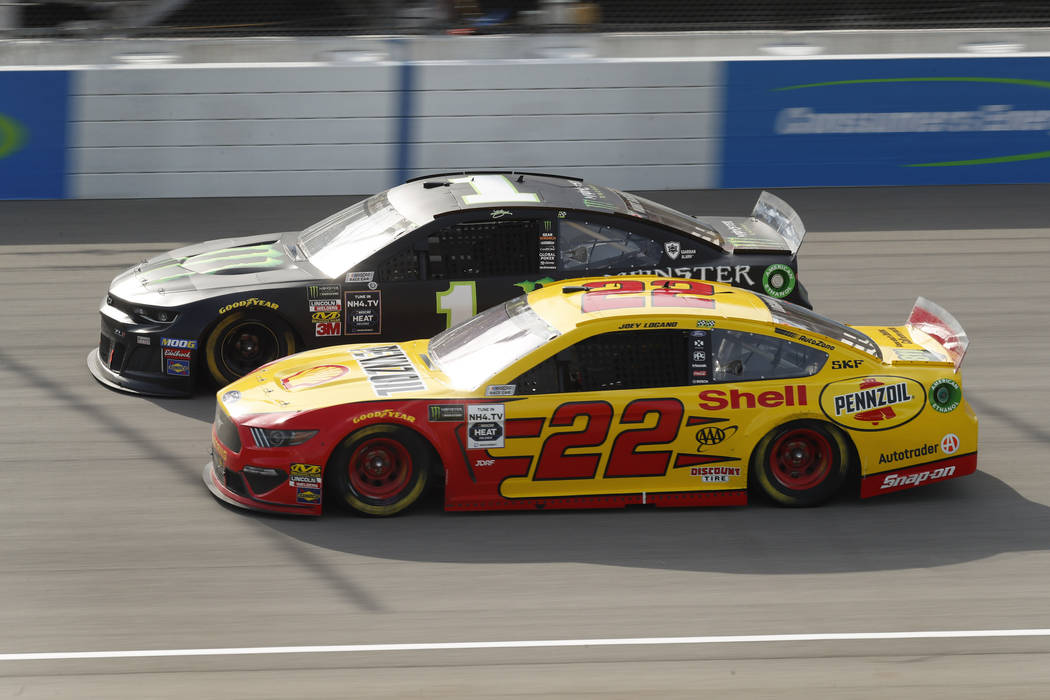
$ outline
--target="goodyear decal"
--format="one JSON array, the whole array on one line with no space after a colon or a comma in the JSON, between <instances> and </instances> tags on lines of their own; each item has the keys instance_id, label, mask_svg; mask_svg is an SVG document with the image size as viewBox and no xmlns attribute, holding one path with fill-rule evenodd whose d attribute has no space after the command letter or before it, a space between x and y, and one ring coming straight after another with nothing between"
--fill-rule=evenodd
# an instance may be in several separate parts
<instances>
[{"instance_id":1,"label":"goodyear decal","mask_svg":"<svg viewBox=\"0 0 1050 700\"><path fill-rule=\"evenodd\" d=\"M870 431L883 430L900 426L914 419L926 405L926 391L919 382L905 377L887 376L871 376L842 380L826 385L820 395L819 403L822 411L832 422L851 430Z\"/></svg>"}]
</instances>

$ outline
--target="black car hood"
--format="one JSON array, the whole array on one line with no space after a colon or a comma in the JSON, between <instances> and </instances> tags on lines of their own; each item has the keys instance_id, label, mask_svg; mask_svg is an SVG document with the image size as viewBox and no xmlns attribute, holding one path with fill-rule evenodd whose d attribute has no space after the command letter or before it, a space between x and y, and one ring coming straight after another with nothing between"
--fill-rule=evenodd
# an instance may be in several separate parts
<instances>
[{"instance_id":1,"label":"black car hood","mask_svg":"<svg viewBox=\"0 0 1050 700\"><path fill-rule=\"evenodd\" d=\"M119 298L163 305L182 303L179 297L199 298L217 296L243 289L255 290L268 285L283 285L290 282L317 279L316 272L306 270L289 257L280 241L281 233L214 240L173 250L145 261L117 276L112 283L110 292Z\"/></svg>"}]
</instances>

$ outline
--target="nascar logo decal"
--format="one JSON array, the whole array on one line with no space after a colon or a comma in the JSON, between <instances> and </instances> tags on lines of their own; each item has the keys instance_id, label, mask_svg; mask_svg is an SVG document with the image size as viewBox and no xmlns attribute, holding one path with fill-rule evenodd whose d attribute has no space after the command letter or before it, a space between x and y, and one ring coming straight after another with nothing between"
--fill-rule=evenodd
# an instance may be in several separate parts
<instances>
[{"instance_id":1,"label":"nascar logo decal","mask_svg":"<svg viewBox=\"0 0 1050 700\"><path fill-rule=\"evenodd\" d=\"M837 381L826 385L820 396L820 408L832 422L851 430L868 431L885 430L903 425L918 416L926 404L926 392L921 384L913 379L891 376L872 376Z\"/></svg>"}]
</instances>

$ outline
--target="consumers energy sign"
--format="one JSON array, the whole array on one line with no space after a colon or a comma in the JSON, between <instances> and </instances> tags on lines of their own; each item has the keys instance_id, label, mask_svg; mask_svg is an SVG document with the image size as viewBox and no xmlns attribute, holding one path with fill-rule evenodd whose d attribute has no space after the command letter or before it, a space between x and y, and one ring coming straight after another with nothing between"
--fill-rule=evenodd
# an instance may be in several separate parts
<instances>
[{"instance_id":1,"label":"consumers energy sign","mask_svg":"<svg viewBox=\"0 0 1050 700\"><path fill-rule=\"evenodd\" d=\"M1050 181L1050 59L954 59L731 62L728 71L726 131L722 185L728 187L816 186L829 185L897 185Z\"/></svg>"}]
</instances>

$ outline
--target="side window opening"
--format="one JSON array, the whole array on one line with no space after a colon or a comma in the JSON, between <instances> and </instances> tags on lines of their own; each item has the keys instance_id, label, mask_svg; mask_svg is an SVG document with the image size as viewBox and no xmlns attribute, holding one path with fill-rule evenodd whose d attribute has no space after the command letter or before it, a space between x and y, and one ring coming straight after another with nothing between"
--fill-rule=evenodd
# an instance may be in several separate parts
<instances>
[{"instance_id":1,"label":"side window opening","mask_svg":"<svg viewBox=\"0 0 1050 700\"><path fill-rule=\"evenodd\" d=\"M569 272L637 267L649 267L659 264L662 254L662 246L647 236L638 233L626 231L607 224L594 222L583 219L560 219L559 224L559 266L561 270Z\"/></svg>"},{"instance_id":2,"label":"side window opening","mask_svg":"<svg viewBox=\"0 0 1050 700\"><path fill-rule=\"evenodd\" d=\"M612 332L593 336L563 350L524 373L515 380L517 394L536 394L653 388L689 385L687 354L688 336L680 330L643 330Z\"/></svg>"},{"instance_id":3,"label":"side window opening","mask_svg":"<svg viewBox=\"0 0 1050 700\"><path fill-rule=\"evenodd\" d=\"M379 281L384 282L415 281L420 279L419 254L407 246L401 246L400 249L388 256L377 268L376 273Z\"/></svg>"},{"instance_id":4,"label":"side window opening","mask_svg":"<svg viewBox=\"0 0 1050 700\"><path fill-rule=\"evenodd\" d=\"M460 223L437 230L428 237L427 269L429 279L449 279L530 274L538 269L538 241L540 222L536 220L497 220L472 223Z\"/></svg>"},{"instance_id":5,"label":"side window opening","mask_svg":"<svg viewBox=\"0 0 1050 700\"><path fill-rule=\"evenodd\" d=\"M714 349L713 381L718 382L752 381L767 379L784 379L811 376L822 369L828 357L826 352L793 342L759 334L725 329L717 329L712 332Z\"/></svg>"}]
</instances>

